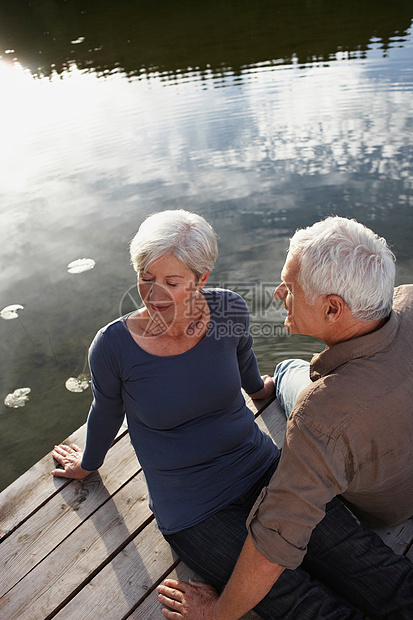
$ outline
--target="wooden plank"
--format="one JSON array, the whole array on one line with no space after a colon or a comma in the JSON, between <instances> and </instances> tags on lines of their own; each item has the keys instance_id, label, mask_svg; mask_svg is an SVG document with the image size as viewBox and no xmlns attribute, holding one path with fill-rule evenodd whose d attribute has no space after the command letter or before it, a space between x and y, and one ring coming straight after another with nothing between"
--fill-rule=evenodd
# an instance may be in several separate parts
<instances>
[{"instance_id":1,"label":"wooden plank","mask_svg":"<svg viewBox=\"0 0 413 620\"><path fill-rule=\"evenodd\" d=\"M84 521L109 499L113 494L139 471L140 467L128 436L124 436L116 445L115 449L109 451L105 463L98 473L93 473L82 481L72 481L4 540L0 547L0 568L2 575L0 586L0 596L4 594L50 553Z\"/></svg>"},{"instance_id":2,"label":"wooden plank","mask_svg":"<svg viewBox=\"0 0 413 620\"><path fill-rule=\"evenodd\" d=\"M75 532L58 546L43 561L38 564L0 600L0 617L9 620L44 620L77 592L104 566L149 522L153 520L153 516L148 507L146 486L143 473L141 472L89 518L79 526Z\"/></svg>"},{"instance_id":3,"label":"wooden plank","mask_svg":"<svg viewBox=\"0 0 413 620\"><path fill-rule=\"evenodd\" d=\"M157 591L153 590L140 606L127 617L127 620L161 620L165 618L161 612L162 607L157 598ZM179 580L187 581L192 578L198 581L202 581L202 579L183 563L179 562L175 569L170 573L168 574L168 578L181 579ZM243 616L241 620L255 620L260 617L254 612L252 611Z\"/></svg>"},{"instance_id":4,"label":"wooden plank","mask_svg":"<svg viewBox=\"0 0 413 620\"><path fill-rule=\"evenodd\" d=\"M130 614L127 618L127 620L161 620L165 618L161 612L162 607L157 598L157 591L153 590L144 600L141 605ZM194 572L183 563L179 562L175 569L170 572L166 577L188 581L191 577L201 581L194 573Z\"/></svg>"},{"instance_id":5,"label":"wooden plank","mask_svg":"<svg viewBox=\"0 0 413 620\"><path fill-rule=\"evenodd\" d=\"M155 617L164 618L161 611L161 607L157 600L156 586L166 577L176 573L171 571L178 559L158 530L154 522L149 525L122 551L73 599L55 616L55 620L88 620L122 618L133 609L132 615L127 617L145 619L149 617ZM200 580L191 570L184 566L184 571L180 570L181 579L189 580L190 576ZM248 614L244 620L252 620L259 616ZM150 592L150 600L147 604L148 592Z\"/></svg>"},{"instance_id":6,"label":"wooden plank","mask_svg":"<svg viewBox=\"0 0 413 620\"><path fill-rule=\"evenodd\" d=\"M69 481L62 479L53 479L50 472L56 467L50 453L48 454L4 490L0 495L1 514L0 521L0 539L2 539L14 529L35 510L62 488L67 485ZM83 426L69 437L66 443L76 443L84 446L85 426Z\"/></svg>"},{"instance_id":7,"label":"wooden plank","mask_svg":"<svg viewBox=\"0 0 413 620\"><path fill-rule=\"evenodd\" d=\"M1 515L0 520L0 540L11 533L14 529L54 495L70 483L68 479L54 478L50 473L56 465L50 453L42 459L10 485L0 494ZM85 424L63 442L67 444L75 443L82 447L84 446L86 430ZM123 426L118 434L118 438L124 435L127 427Z\"/></svg>"},{"instance_id":8,"label":"wooden plank","mask_svg":"<svg viewBox=\"0 0 413 620\"><path fill-rule=\"evenodd\" d=\"M259 415L275 398L275 395L274 395L268 399L252 399L243 389L242 391L246 404L252 410L255 415Z\"/></svg>"},{"instance_id":9,"label":"wooden plank","mask_svg":"<svg viewBox=\"0 0 413 620\"><path fill-rule=\"evenodd\" d=\"M259 427L270 436L280 449L282 447L284 440L286 424L286 417L280 405L277 400L273 400L262 412L256 420Z\"/></svg>"},{"instance_id":10,"label":"wooden plank","mask_svg":"<svg viewBox=\"0 0 413 620\"><path fill-rule=\"evenodd\" d=\"M400 525L388 528L374 528L374 531L379 534L383 541L395 551L395 553L402 555L406 553L413 541L413 518L412 518Z\"/></svg>"},{"instance_id":11,"label":"wooden plank","mask_svg":"<svg viewBox=\"0 0 413 620\"><path fill-rule=\"evenodd\" d=\"M155 617L164 618L161 611L161 606L157 600L156 586L163 581L166 576L177 575L176 571L171 572L171 568L175 566L178 560L176 555L152 522L122 551L74 598L59 612L54 616L55 620L87 620L123 618L133 609L132 615L127 617L145 619L149 617ZM184 571L180 570L181 579L187 580L191 577L201 580L188 567L179 562ZM259 617L255 614L247 614L243 620L253 620ZM149 606L146 602L148 598L148 592L151 592ZM148 608L152 608L148 615Z\"/></svg>"},{"instance_id":12,"label":"wooden plank","mask_svg":"<svg viewBox=\"0 0 413 620\"><path fill-rule=\"evenodd\" d=\"M134 539L74 598L55 616L55 620L110 620L123 618L145 598L148 594L171 570L178 560L171 548L157 528L153 521Z\"/></svg>"}]
</instances>

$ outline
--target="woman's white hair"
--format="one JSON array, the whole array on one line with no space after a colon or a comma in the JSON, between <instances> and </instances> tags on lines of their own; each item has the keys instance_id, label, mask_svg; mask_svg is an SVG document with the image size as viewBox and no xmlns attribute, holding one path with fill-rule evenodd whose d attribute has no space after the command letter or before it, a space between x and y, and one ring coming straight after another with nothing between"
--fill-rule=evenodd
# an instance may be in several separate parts
<instances>
[{"instance_id":1,"label":"woman's white hair","mask_svg":"<svg viewBox=\"0 0 413 620\"><path fill-rule=\"evenodd\" d=\"M202 216L183 210L167 210L153 214L144 220L130 244L130 251L131 261L136 271L146 271L151 263L167 255L173 255L184 263L198 278L207 271L212 269L218 255L217 242L217 237L212 227Z\"/></svg>"},{"instance_id":2,"label":"woman's white hair","mask_svg":"<svg viewBox=\"0 0 413 620\"><path fill-rule=\"evenodd\" d=\"M297 231L290 240L289 256L297 258L300 266L297 277L309 303L313 303L318 296L324 294L336 294L345 301L354 317L359 320L375 320L387 317L392 309L395 274L395 257L387 244L386 240L355 220L335 216L328 218L309 227Z\"/></svg>"}]
</instances>

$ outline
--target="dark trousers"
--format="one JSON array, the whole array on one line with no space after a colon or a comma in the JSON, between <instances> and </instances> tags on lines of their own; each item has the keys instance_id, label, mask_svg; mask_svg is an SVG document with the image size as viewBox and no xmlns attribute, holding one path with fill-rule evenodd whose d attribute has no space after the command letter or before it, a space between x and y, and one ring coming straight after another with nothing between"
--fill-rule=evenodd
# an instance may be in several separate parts
<instances>
[{"instance_id":1,"label":"dark trousers","mask_svg":"<svg viewBox=\"0 0 413 620\"><path fill-rule=\"evenodd\" d=\"M339 498L335 498L328 504L325 517L313 531L303 565L295 570L285 570L264 599L255 607L255 611L265 620L323 620L362 619L364 615L395 620L413 620L413 565L406 557L396 555L374 532L361 524ZM229 579L247 535L245 524L248 515L262 487L267 484L277 464L273 465L265 477L260 479L247 494L197 525L165 537L182 560L200 576L220 591Z\"/></svg>"}]
</instances>

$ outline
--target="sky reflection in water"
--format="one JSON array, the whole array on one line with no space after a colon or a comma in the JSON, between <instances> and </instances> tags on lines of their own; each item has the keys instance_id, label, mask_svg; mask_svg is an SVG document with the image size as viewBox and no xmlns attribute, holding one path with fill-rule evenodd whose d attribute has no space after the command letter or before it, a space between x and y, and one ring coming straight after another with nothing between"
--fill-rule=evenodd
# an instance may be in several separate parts
<instances>
[{"instance_id":1,"label":"sky reflection in water","mask_svg":"<svg viewBox=\"0 0 413 620\"><path fill-rule=\"evenodd\" d=\"M144 217L153 211L181 207L201 213L214 225L220 237L220 257L210 282L243 290L256 322L282 320L279 310L266 315L258 300L278 281L289 237L294 230L332 213L357 218L391 241L399 261L398 282L413 282L412 212L413 110L413 45L411 32L400 43L396 40L384 59L381 47L373 39L365 57L351 58L341 51L329 62L279 64L271 62L245 67L241 74L192 71L169 79L155 72L141 79L116 72L104 77L72 66L69 71L38 79L4 55L0 63L2 98L0 104L0 203L1 307L16 303L24 305L17 321L0 321L2 398L20 386L31 386L30 403L16 411L2 407L2 436L0 447L4 486L84 422L91 397L90 389L75 395L65 390L65 380L85 372L87 348L97 329L126 310L124 294L134 286L135 276L128 259L128 243ZM276 362L287 356L310 356L322 346L312 339L284 337L256 336L255 347L262 372L271 372ZM96 265L90 272L74 275L67 273L67 264L82 257L94 258Z\"/></svg>"}]
</instances>

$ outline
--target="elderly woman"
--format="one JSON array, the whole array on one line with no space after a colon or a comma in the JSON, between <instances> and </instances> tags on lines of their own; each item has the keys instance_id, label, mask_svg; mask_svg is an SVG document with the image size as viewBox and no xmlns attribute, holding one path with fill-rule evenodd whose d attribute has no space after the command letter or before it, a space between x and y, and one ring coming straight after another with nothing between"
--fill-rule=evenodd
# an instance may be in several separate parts
<instances>
[{"instance_id":1,"label":"elderly woman","mask_svg":"<svg viewBox=\"0 0 413 620\"><path fill-rule=\"evenodd\" d=\"M161 532L184 561L217 588L221 590L229 578L247 535L245 521L257 497L277 467L280 452L270 438L259 429L242 395L241 388L254 397L268 397L274 392L274 385L270 376L261 377L251 346L248 311L241 297L227 290L204 288L217 256L216 236L209 224L200 216L181 210L156 213L144 221L130 246L131 259L138 276L138 288L145 307L111 323L99 331L90 348L90 364L94 398L88 418L85 452L76 446L57 446L52 454L64 468L54 470L53 475L81 479L100 467L126 415L131 440L146 477L152 509ZM361 617L352 607L311 580L307 572L300 568L283 572L275 587L255 609L264 618L350 618ZM362 531L354 519L354 560L343 580L353 581L357 591L361 585L353 574L358 557L370 562L374 574L377 557L370 553L370 535ZM341 532L334 519L353 519L339 502L318 527L325 528L325 541L330 540L332 523ZM324 553L319 544L317 552Z\"/></svg>"}]
</instances>

